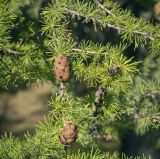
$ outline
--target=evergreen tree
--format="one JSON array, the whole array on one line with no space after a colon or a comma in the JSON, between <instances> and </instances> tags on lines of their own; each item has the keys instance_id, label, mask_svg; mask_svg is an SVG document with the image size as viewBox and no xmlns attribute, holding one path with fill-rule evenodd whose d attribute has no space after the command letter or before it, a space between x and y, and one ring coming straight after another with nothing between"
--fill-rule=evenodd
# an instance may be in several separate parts
<instances>
[{"instance_id":1,"label":"evergreen tree","mask_svg":"<svg viewBox=\"0 0 160 159\"><path fill-rule=\"evenodd\" d=\"M130 129L135 131L139 135L143 135L152 129L159 129L160 121L159 103L160 87L159 77L160 73L158 67L160 64L159 60L160 42L160 28L158 24L153 24L141 18L136 18L127 10L123 10L114 2L110 0L99 1L97 0L54 0L40 11L40 18L31 12L32 17L28 19L23 11L33 2L30 0L0 0L0 59L1 63L0 68L0 88L6 90L6 89L13 90L22 87L29 87L34 83L40 81L50 81L57 86L56 91L52 98L49 102L49 106L52 108L44 122L38 124L36 132L33 136L28 133L21 139L5 134L0 141L0 158L5 159L32 159L37 158L41 159L56 158L81 159L91 158L98 159L113 159L122 158L127 159L127 156L116 153L103 152L100 147L98 141L100 140L120 140L124 133ZM105 44L99 43L84 39L80 41L74 33L76 25L79 23L90 23L94 28L94 32L99 32L107 27L117 31L120 38L119 42L115 45L109 43ZM132 58L126 57L124 53L126 49L129 45L133 45L135 49L139 47L147 47L147 55L143 61L136 61ZM87 93L80 97L74 94L77 81L86 83L87 87ZM146 158L143 156L137 156L136 158Z\"/></svg>"}]
</instances>

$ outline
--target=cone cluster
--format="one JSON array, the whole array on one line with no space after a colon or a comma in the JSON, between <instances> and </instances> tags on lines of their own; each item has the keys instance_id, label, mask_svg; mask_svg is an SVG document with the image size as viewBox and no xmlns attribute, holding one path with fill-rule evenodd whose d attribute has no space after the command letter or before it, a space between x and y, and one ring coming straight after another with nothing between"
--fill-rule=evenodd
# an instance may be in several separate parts
<instances>
[{"instance_id":1,"label":"cone cluster","mask_svg":"<svg viewBox=\"0 0 160 159\"><path fill-rule=\"evenodd\" d=\"M57 55L59 56L55 57L54 66L54 73L56 77L59 81L64 82L64 83L69 81L70 75L70 69L69 62L66 56L64 55Z\"/></svg>"},{"instance_id":2,"label":"cone cluster","mask_svg":"<svg viewBox=\"0 0 160 159\"><path fill-rule=\"evenodd\" d=\"M67 123L64 127L63 131L60 133L59 138L61 143L65 145L69 145L75 142L77 138L77 135L78 131L76 125L75 125L72 123Z\"/></svg>"}]
</instances>

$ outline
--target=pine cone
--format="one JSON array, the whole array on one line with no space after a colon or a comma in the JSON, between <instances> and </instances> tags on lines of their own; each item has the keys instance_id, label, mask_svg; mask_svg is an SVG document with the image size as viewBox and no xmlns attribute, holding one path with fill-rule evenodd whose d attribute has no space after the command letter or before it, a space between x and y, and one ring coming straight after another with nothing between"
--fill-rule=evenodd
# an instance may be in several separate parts
<instances>
[{"instance_id":1,"label":"pine cone","mask_svg":"<svg viewBox=\"0 0 160 159\"><path fill-rule=\"evenodd\" d=\"M70 75L70 69L69 62L66 56L64 55L60 55L56 57L54 63L54 74L55 74L57 79L62 82L64 82L64 83L69 81Z\"/></svg>"},{"instance_id":2,"label":"pine cone","mask_svg":"<svg viewBox=\"0 0 160 159\"><path fill-rule=\"evenodd\" d=\"M71 123L67 123L64 128L62 132L60 133L59 138L62 144L67 145L69 145L75 142L77 138L77 133L78 133L76 125L75 125Z\"/></svg>"},{"instance_id":3,"label":"pine cone","mask_svg":"<svg viewBox=\"0 0 160 159\"><path fill-rule=\"evenodd\" d=\"M159 2L157 3L156 3L153 10L155 18L159 21L160 19L160 2Z\"/></svg>"}]
</instances>

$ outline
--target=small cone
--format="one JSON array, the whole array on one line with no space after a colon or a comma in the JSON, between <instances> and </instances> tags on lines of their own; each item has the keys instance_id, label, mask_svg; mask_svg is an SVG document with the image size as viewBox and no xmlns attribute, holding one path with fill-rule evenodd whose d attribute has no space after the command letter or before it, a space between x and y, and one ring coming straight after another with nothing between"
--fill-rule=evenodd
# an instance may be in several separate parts
<instances>
[{"instance_id":1,"label":"small cone","mask_svg":"<svg viewBox=\"0 0 160 159\"><path fill-rule=\"evenodd\" d=\"M64 83L69 81L70 77L70 71L69 62L66 56L64 55L59 55L55 58L54 65L54 73L56 77L59 81L64 82Z\"/></svg>"},{"instance_id":2,"label":"small cone","mask_svg":"<svg viewBox=\"0 0 160 159\"><path fill-rule=\"evenodd\" d=\"M75 142L77 138L77 133L78 133L76 125L75 125L71 123L67 123L64 128L62 132L60 133L59 138L61 143L65 145L69 145Z\"/></svg>"}]
</instances>

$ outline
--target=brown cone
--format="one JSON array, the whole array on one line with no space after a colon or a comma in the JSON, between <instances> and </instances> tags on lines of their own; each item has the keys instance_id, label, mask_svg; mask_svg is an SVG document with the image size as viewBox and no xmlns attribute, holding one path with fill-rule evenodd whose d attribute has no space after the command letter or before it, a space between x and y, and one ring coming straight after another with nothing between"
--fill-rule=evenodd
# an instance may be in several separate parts
<instances>
[{"instance_id":1,"label":"brown cone","mask_svg":"<svg viewBox=\"0 0 160 159\"><path fill-rule=\"evenodd\" d=\"M57 79L62 82L64 82L64 83L69 81L70 75L70 71L69 62L66 56L64 55L59 55L55 58L54 65L54 74L55 74Z\"/></svg>"},{"instance_id":2,"label":"brown cone","mask_svg":"<svg viewBox=\"0 0 160 159\"><path fill-rule=\"evenodd\" d=\"M77 138L77 133L78 133L76 125L75 125L71 123L67 123L64 128L62 132L60 133L59 138L62 144L67 145L69 145L75 142Z\"/></svg>"}]
</instances>

